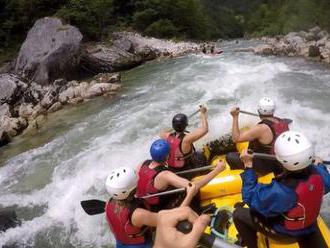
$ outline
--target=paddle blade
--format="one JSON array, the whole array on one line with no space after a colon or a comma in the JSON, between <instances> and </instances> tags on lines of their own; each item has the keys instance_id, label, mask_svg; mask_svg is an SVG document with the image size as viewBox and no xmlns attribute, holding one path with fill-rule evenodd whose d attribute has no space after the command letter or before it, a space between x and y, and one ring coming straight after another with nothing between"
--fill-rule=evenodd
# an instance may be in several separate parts
<instances>
[{"instance_id":1,"label":"paddle blade","mask_svg":"<svg viewBox=\"0 0 330 248\"><path fill-rule=\"evenodd\" d=\"M95 215L100 214L105 212L105 210L106 202L100 200L92 199L94 200L89 200L81 201L81 205L85 212L89 215Z\"/></svg>"}]
</instances>

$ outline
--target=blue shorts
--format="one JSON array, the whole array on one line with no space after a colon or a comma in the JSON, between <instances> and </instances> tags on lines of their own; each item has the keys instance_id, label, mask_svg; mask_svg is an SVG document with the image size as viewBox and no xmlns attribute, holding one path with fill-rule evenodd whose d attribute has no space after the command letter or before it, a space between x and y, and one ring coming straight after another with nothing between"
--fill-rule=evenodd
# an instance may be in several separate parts
<instances>
[{"instance_id":1,"label":"blue shorts","mask_svg":"<svg viewBox=\"0 0 330 248\"><path fill-rule=\"evenodd\" d=\"M118 241L116 241L116 248L152 248L152 244L151 242L147 242L142 244L130 245L123 244Z\"/></svg>"}]
</instances>

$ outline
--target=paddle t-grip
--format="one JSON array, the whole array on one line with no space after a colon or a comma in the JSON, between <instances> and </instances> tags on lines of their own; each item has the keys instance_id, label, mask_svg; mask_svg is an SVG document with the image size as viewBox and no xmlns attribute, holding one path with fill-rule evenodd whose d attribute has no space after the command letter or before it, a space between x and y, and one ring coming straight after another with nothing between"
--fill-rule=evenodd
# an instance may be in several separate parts
<instances>
[{"instance_id":1,"label":"paddle t-grip","mask_svg":"<svg viewBox=\"0 0 330 248\"><path fill-rule=\"evenodd\" d=\"M192 223L187 220L183 220L185 221L180 221L176 226L177 230L185 234L186 234L190 233L193 227Z\"/></svg>"}]
</instances>

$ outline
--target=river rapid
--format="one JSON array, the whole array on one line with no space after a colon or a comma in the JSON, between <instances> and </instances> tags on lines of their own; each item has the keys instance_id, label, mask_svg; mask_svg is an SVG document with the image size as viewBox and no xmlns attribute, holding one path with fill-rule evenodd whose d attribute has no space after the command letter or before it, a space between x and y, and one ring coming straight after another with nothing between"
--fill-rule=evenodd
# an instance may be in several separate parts
<instances>
[{"instance_id":1,"label":"river rapid","mask_svg":"<svg viewBox=\"0 0 330 248\"><path fill-rule=\"evenodd\" d=\"M31 137L19 137L11 144L0 149L0 207L5 208L14 208L22 221L22 225L0 234L0 245L16 243L17 247L111 247L114 241L103 215L88 216L80 206L80 201L88 199L107 199L104 184L107 174L110 170L119 166L135 167L149 156L149 146L162 128L170 127L172 116L178 112L191 113L197 110L199 104L206 104L209 109L210 132L197 146L229 132L231 123L229 108L237 103L243 110L256 111L256 105L261 96L269 96L277 102L277 115L293 119L292 129L304 132L314 142L316 154L329 160L330 154L330 69L324 65L306 61L301 58L260 57L249 53L239 53L232 51L236 47L248 46L252 44L229 42L221 45L225 52L219 56L191 55L175 59L151 62L123 73L123 86L122 95L114 99L99 98L77 106L67 108L50 116L47 124L38 134ZM240 115L240 126L253 125L259 120L255 117ZM330 199L323 202L322 214L330 224ZM191 128L198 124L199 119L196 115L190 120Z\"/></svg>"}]
</instances>

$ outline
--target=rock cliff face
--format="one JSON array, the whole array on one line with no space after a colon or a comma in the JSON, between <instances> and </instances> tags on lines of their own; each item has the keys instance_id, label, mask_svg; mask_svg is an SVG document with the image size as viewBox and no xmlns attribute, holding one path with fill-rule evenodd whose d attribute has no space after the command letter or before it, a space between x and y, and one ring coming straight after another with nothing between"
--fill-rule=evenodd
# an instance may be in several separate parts
<instances>
[{"instance_id":1,"label":"rock cliff face","mask_svg":"<svg viewBox=\"0 0 330 248\"><path fill-rule=\"evenodd\" d=\"M10 142L12 138L22 133L34 132L41 127L46 120L47 114L53 112L57 111L67 104L75 104L97 96L107 95L108 97L115 94L121 88L120 81L120 76L117 72L110 74L99 74L93 78L90 82L84 81L83 82L73 81L68 82L63 79L57 79L50 85L42 86L34 82L29 82L16 75L10 74L0 74L0 146L4 145Z\"/></svg>"},{"instance_id":2,"label":"rock cliff face","mask_svg":"<svg viewBox=\"0 0 330 248\"><path fill-rule=\"evenodd\" d=\"M327 31L322 30L318 27L314 27L307 32L303 31L299 32L292 32L284 36L280 36L272 38L265 37L261 39L267 43L265 45L261 45L257 47L253 50L256 54L264 55L287 56L302 56L308 58L313 58L326 63L330 63L330 37Z\"/></svg>"},{"instance_id":3,"label":"rock cliff face","mask_svg":"<svg viewBox=\"0 0 330 248\"><path fill-rule=\"evenodd\" d=\"M170 41L143 37L139 34L127 32L113 33L112 45L96 44L92 45L80 44L83 37L78 28L68 25L64 25L60 19L46 17L37 21L29 32L19 52L17 59L5 65L0 68L0 146L7 144L15 136L21 133L35 132L46 120L47 114L57 111L67 104L76 104L98 96L105 96L110 97L116 94L121 87L119 73L109 73L131 68L141 64L146 61L162 57L172 57L199 50L198 44L185 42L177 43ZM96 75L93 79L82 81L73 80L77 71L86 70L89 74Z\"/></svg>"},{"instance_id":4,"label":"rock cliff face","mask_svg":"<svg viewBox=\"0 0 330 248\"><path fill-rule=\"evenodd\" d=\"M94 45L87 45L82 48L81 64L82 68L92 73L109 72L117 71L131 68L141 64L146 61L152 60L161 57L174 57L186 54L187 53L196 51L200 49L198 45L194 43L184 42L175 43L171 41L152 38L147 38L135 33L127 32L113 33L113 40L111 45L100 44Z\"/></svg>"},{"instance_id":5,"label":"rock cliff face","mask_svg":"<svg viewBox=\"0 0 330 248\"><path fill-rule=\"evenodd\" d=\"M50 84L54 79L61 78L69 79L77 71L79 63L79 47L83 36L77 28L69 25L64 25L61 20L54 18L50 18L46 17L37 21L29 32L26 39L21 48L15 64L15 73L23 77L43 85Z\"/></svg>"}]
</instances>

